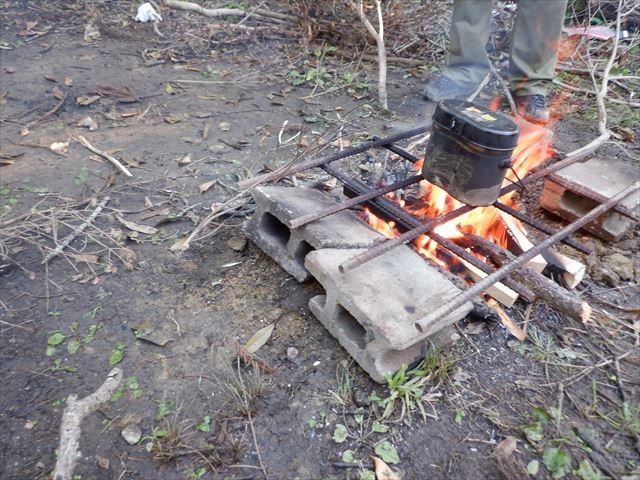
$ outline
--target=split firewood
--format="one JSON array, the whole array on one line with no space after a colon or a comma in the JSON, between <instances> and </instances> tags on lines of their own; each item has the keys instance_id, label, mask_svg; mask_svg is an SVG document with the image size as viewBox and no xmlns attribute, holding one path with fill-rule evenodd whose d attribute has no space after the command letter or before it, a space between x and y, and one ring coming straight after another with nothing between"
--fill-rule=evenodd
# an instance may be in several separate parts
<instances>
[{"instance_id":1,"label":"split firewood","mask_svg":"<svg viewBox=\"0 0 640 480\"><path fill-rule=\"evenodd\" d=\"M582 280L584 276L586 268L585 264L581 263L554 250L549 249L542 254L548 264L559 269L563 280L569 289L574 289Z\"/></svg>"},{"instance_id":2,"label":"split firewood","mask_svg":"<svg viewBox=\"0 0 640 480\"><path fill-rule=\"evenodd\" d=\"M497 282L486 290L487 294L499 302L507 308L513 306L518 298L518 294L513 290L500 282ZM488 275L463 259L458 257L458 261L464 266L468 277L475 282L476 282Z\"/></svg>"},{"instance_id":3,"label":"split firewood","mask_svg":"<svg viewBox=\"0 0 640 480\"><path fill-rule=\"evenodd\" d=\"M546 277L526 266L522 266L511 275L513 279L527 286L536 292L542 300L563 313L582 322L586 322L590 318L592 310L589 304L578 297L573 293L561 287ZM470 247L500 266L515 260L514 255L496 244L476 235L467 234L459 240L466 247Z\"/></svg>"},{"instance_id":4,"label":"split firewood","mask_svg":"<svg viewBox=\"0 0 640 480\"><path fill-rule=\"evenodd\" d=\"M79 400L75 394L69 395L66 402L66 407L63 413L60 430L60 443L57 452L57 460L53 475L53 480L72 480L76 462L82 456L79 450L79 443L81 432L81 423L84 418L92 413L112 396L122 381L123 373L121 369L117 367L110 371L104 383L93 393Z\"/></svg>"},{"instance_id":5,"label":"split firewood","mask_svg":"<svg viewBox=\"0 0 640 480\"><path fill-rule=\"evenodd\" d=\"M523 342L526 339L527 335L526 329L519 328L508 314L493 299L488 299L487 304L492 307L497 314L501 322L514 337Z\"/></svg>"},{"instance_id":6,"label":"split firewood","mask_svg":"<svg viewBox=\"0 0 640 480\"><path fill-rule=\"evenodd\" d=\"M528 239L526 231L523 228L513 217L499 210L497 211L516 245L520 252L515 253L521 253L530 249L535 245ZM528 266L539 273L543 271L547 264L542 255L538 255L528 263Z\"/></svg>"}]
</instances>

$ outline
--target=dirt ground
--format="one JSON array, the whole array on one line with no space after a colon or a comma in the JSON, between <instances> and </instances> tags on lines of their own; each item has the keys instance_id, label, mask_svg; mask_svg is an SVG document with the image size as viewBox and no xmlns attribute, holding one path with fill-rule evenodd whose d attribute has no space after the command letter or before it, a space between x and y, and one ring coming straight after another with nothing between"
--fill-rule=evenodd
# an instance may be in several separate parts
<instances>
[{"instance_id":1,"label":"dirt ground","mask_svg":"<svg viewBox=\"0 0 640 480\"><path fill-rule=\"evenodd\" d=\"M83 420L75 479L373 479L372 454L382 458L404 479L640 478L639 233L637 228L612 245L580 233L576 237L597 247L590 259L565 249L590 265L589 273L577 291L595 307L594 322L583 326L539 302L530 306L519 301L508 313L519 324L528 324L528 340L517 342L498 321L469 318L457 326L459 341L437 357L438 376L424 386L425 419L418 413L402 416L398 407L387 419L371 396L388 397L389 389L370 380L307 309L308 300L323 290L316 283L299 284L254 245L243 242L242 225L254 212L249 197L240 197L181 253L170 250L215 208L237 195L236 182L291 161L333 151L338 132L348 144L420 125L430 108L420 95L426 69L389 63L389 113L377 107L376 65L334 54L318 36L305 51L301 35L213 27L217 19L164 8L159 38L150 25L132 22L135 6L125 1L67 2L3 1L0 61L2 116L0 184L0 354L2 375L0 479L51 479L66 400L72 393L81 398L95 391L115 366L123 370L123 382L109 400ZM569 152L598 136L593 98L576 94L553 127L557 151ZM599 151L638 165L638 112L616 104L608 123L627 137ZM237 349L269 323L276 328L251 359ZM539 184L523 197L523 209L553 225L562 225L538 209ZM133 174L129 178L79 142L81 138L120 160ZM98 208L96 216L54 259L42 260ZM300 183L324 180L320 172L308 172L295 178Z\"/></svg>"}]
</instances>

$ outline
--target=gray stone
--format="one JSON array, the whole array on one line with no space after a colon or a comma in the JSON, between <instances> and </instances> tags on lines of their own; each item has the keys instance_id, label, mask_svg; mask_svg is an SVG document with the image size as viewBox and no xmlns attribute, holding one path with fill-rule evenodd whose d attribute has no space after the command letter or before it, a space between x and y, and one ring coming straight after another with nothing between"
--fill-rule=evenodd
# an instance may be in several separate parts
<instances>
[{"instance_id":1,"label":"gray stone","mask_svg":"<svg viewBox=\"0 0 640 480\"><path fill-rule=\"evenodd\" d=\"M247 242L246 238L239 236L234 236L227 241L227 246L233 250L237 252L242 252L246 248Z\"/></svg>"},{"instance_id":2,"label":"gray stone","mask_svg":"<svg viewBox=\"0 0 640 480\"><path fill-rule=\"evenodd\" d=\"M619 253L615 253L602 258L602 262L609 268L618 275L620 279L624 281L631 280L634 276L634 266L632 260Z\"/></svg>"},{"instance_id":3,"label":"gray stone","mask_svg":"<svg viewBox=\"0 0 640 480\"><path fill-rule=\"evenodd\" d=\"M620 282L620 278L608 265L598 262L591 267L589 272L592 280L603 283L609 286L613 287L617 286Z\"/></svg>"},{"instance_id":4,"label":"gray stone","mask_svg":"<svg viewBox=\"0 0 640 480\"><path fill-rule=\"evenodd\" d=\"M299 352L297 348L295 347L288 347L287 350L287 359L292 363L296 365L300 365L301 362L299 358Z\"/></svg>"}]
</instances>

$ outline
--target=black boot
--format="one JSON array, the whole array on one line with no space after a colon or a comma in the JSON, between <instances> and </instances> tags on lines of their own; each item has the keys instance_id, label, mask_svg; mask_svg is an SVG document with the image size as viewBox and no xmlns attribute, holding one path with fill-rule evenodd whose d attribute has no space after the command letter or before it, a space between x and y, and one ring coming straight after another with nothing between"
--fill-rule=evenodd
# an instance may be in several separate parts
<instances>
[{"instance_id":1,"label":"black boot","mask_svg":"<svg viewBox=\"0 0 640 480\"><path fill-rule=\"evenodd\" d=\"M546 125L550 119L550 115L545 96L540 94L533 94L535 95L515 96L514 99L517 109L517 113L526 120L535 124Z\"/></svg>"}]
</instances>

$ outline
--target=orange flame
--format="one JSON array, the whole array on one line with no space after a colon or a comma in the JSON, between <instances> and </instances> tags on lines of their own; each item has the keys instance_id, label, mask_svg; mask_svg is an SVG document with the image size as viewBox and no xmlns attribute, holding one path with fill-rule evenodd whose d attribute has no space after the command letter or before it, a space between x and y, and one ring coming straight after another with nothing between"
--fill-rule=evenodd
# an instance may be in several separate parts
<instances>
[{"instance_id":1,"label":"orange flame","mask_svg":"<svg viewBox=\"0 0 640 480\"><path fill-rule=\"evenodd\" d=\"M513 169L507 172L503 187L526 176L529 171L547 161L553 154L551 143L552 132L544 127L531 124L516 118L514 119L521 129L518 143L512 155ZM477 208L453 220L435 227L434 231L444 237L451 239L460 238L464 232L473 233L506 248L508 240L508 230L496 208L491 206ZM420 184L423 194L424 206L408 210L413 214L430 218L441 216L464 205L439 187L422 180ZM444 266L444 262L437 257L436 252L437 244L426 235L422 235L413 242L418 252ZM376 216L367 209L368 219L371 226L389 239L399 235L394 221L387 222ZM515 207L514 192L499 198L502 203ZM416 169L420 172L423 161L416 163ZM524 227L518 220L514 219L525 232Z\"/></svg>"}]
</instances>

